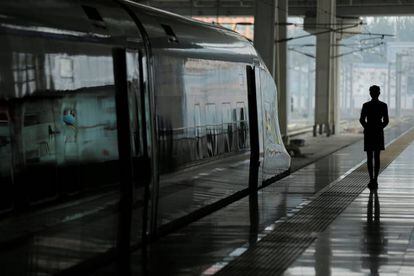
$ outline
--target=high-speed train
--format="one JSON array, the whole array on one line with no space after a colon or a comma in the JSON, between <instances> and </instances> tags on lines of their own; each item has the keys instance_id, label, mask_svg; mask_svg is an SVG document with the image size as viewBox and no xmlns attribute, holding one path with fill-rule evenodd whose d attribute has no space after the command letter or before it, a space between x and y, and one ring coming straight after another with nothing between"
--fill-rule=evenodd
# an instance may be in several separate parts
<instances>
[{"instance_id":1,"label":"high-speed train","mask_svg":"<svg viewBox=\"0 0 414 276\"><path fill-rule=\"evenodd\" d=\"M5 218L17 213L28 217L39 210L59 210L67 216L92 216L89 222L93 223L94 210L99 213L107 206L116 206L119 198L132 197L131 209L145 216L133 215L132 230L150 233L191 213L248 188L252 167L258 166L258 186L287 172L290 166L290 158L284 147L278 125L277 90L274 81L249 40L234 32L215 25L203 23L129 1L79 0L16 0L0 2L0 212ZM251 164L252 142L257 143L258 164ZM257 138L252 139L251 133L257 133ZM116 216L119 209L113 208L113 212Z\"/></svg>"}]
</instances>

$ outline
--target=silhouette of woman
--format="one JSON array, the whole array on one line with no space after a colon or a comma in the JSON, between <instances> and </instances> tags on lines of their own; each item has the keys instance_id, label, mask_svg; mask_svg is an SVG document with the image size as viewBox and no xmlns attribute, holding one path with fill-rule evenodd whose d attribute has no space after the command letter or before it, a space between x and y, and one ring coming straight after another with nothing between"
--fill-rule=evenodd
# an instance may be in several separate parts
<instances>
[{"instance_id":1,"label":"silhouette of woman","mask_svg":"<svg viewBox=\"0 0 414 276\"><path fill-rule=\"evenodd\" d=\"M380 151L384 149L384 134L383 129L388 125L389 121L387 104L378 100L381 91L379 86L373 85L369 89L372 100L363 104L360 119L359 121L364 128L364 149L367 153L367 164L370 180L368 187L375 189L379 186L377 181L380 167ZM373 160L374 162L374 170L373 167Z\"/></svg>"}]
</instances>

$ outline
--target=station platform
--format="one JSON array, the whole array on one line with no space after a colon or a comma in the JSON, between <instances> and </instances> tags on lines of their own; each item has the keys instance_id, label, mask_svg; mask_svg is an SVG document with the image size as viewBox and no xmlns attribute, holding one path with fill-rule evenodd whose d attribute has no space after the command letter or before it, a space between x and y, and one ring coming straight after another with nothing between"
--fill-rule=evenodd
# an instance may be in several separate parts
<instances>
[{"instance_id":1,"label":"station platform","mask_svg":"<svg viewBox=\"0 0 414 276\"><path fill-rule=\"evenodd\" d=\"M347 212L347 205L357 202L361 205L359 216L361 226L366 216L366 207L363 203L369 199L369 193L366 188L365 154L362 150L362 136L358 134L346 136L318 137L308 143L304 151L305 155L294 159L290 175L201 218L184 226L174 229L145 248L139 248L132 253L129 263L121 266L93 257L99 254L104 254L112 247L116 237L116 230L118 194L112 190L56 206L34 210L17 216L3 217L0 223L0 275L80 275L86 260L98 260L99 269L91 273L87 268L89 275L214 275L249 275L243 264L253 268L251 253L260 262L272 262L270 268L257 268L249 272L253 275L280 275L284 273L299 274L312 269L312 246L321 247L318 241L321 235ZM400 157L400 153L409 149L414 138L412 134L414 123L411 118L397 123L385 130L385 139L389 145L383 156L383 165L392 163L382 174L379 181ZM201 189L194 192L194 200L187 205L177 202L178 194L193 188L187 185L176 191L170 190L168 203L182 206L183 210L195 207L200 200L212 200L229 186L222 180L211 190ZM407 183L392 196L384 197L385 186L380 187L378 195L382 204L382 197L392 202L395 196L410 191ZM404 170L396 170L397 176L388 178L399 180L398 175L409 176L409 162ZM271 248L265 255L271 255L274 259L266 259L260 251L263 245ZM329 253L339 243L340 237L334 241L330 240ZM137 220L141 218L138 214L141 207L137 205L132 217ZM215 170L214 166L207 169L214 171L217 180L223 171ZM349 183L348 179L360 171L356 181ZM325 258L326 251L318 250L318 256ZM312 232L297 233L302 228ZM329 218L319 216L329 212ZM287 251L271 251L283 248ZM310 205L313 211L307 214ZM316 222L317 228L310 227ZM329 235L335 235L333 229ZM288 260L279 257L284 255ZM334 195L328 198L324 195ZM173 208L170 213L175 214Z\"/></svg>"},{"instance_id":2,"label":"station platform","mask_svg":"<svg viewBox=\"0 0 414 276\"><path fill-rule=\"evenodd\" d=\"M226 207L161 238L147 247L133 253L127 270L132 275L349 275L413 275L414 271L414 175L412 171L412 157L414 153L414 127L402 124L384 132L387 146L381 157L382 164L378 191L371 191L367 188L368 180L362 141L357 142L298 170L283 179L231 204ZM108 264L97 271L92 275L114 275L119 268L114 264Z\"/></svg>"}]
</instances>

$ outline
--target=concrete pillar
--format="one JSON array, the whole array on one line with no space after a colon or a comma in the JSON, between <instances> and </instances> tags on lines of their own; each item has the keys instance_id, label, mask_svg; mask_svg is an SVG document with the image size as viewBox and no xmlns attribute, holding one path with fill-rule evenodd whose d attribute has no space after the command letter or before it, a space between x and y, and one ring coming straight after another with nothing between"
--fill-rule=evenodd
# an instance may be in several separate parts
<instances>
[{"instance_id":1,"label":"concrete pillar","mask_svg":"<svg viewBox=\"0 0 414 276\"><path fill-rule=\"evenodd\" d=\"M287 139L287 126L288 108L287 85L287 41L274 43L284 39L287 37L287 25L286 25L288 14L288 0L256 0L255 5L254 46L261 56L274 79L276 83L278 91L278 104L279 122L280 130L285 142Z\"/></svg>"},{"instance_id":2,"label":"concrete pillar","mask_svg":"<svg viewBox=\"0 0 414 276\"><path fill-rule=\"evenodd\" d=\"M256 0L255 3L255 10L254 33L254 45L272 75L274 76L275 68L275 45L276 31L275 27L276 19L276 8L277 0Z\"/></svg>"},{"instance_id":3,"label":"concrete pillar","mask_svg":"<svg viewBox=\"0 0 414 276\"><path fill-rule=\"evenodd\" d=\"M285 142L287 142L288 126L288 122L289 98L287 90L287 41L282 41L287 38L287 25L285 24L288 20L288 0L278 0L278 8L277 19L278 25L277 31L276 40L279 41L276 45L276 57L275 64L276 72L275 77L277 85L278 91L278 95L279 125L282 136Z\"/></svg>"},{"instance_id":4,"label":"concrete pillar","mask_svg":"<svg viewBox=\"0 0 414 276\"><path fill-rule=\"evenodd\" d=\"M317 0L317 14L316 23L319 28L319 31L324 33L317 34L316 59L316 74L315 107L315 116L314 135L315 137L318 129L319 135L324 132L329 136L335 123L334 121L335 116L333 116L336 102L332 96L336 94L336 89L334 89L334 79L333 75L335 68L332 61L333 60L332 56L333 52L332 46L335 42L334 36L334 32L327 30L335 28L335 20L336 0Z\"/></svg>"}]
</instances>

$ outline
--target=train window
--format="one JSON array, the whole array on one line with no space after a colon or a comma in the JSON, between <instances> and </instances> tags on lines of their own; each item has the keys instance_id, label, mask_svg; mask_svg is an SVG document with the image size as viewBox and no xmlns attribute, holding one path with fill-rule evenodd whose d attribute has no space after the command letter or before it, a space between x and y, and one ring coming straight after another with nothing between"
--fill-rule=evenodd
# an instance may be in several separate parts
<instances>
[{"instance_id":1,"label":"train window","mask_svg":"<svg viewBox=\"0 0 414 276\"><path fill-rule=\"evenodd\" d=\"M0 113L5 109L9 115L8 123L0 126L0 184L0 210L10 207L2 206L6 198L13 198L14 208L21 210L30 218L23 228L17 230L21 233L29 233L51 219L47 216L33 220L30 214L34 205L40 207L61 204L45 212L56 218L56 223L64 223L61 214L74 219L80 214L81 221L83 212L96 208L81 203L92 200L92 196L107 194L109 198L95 201L96 206L106 206L101 210L107 213L108 223L104 228L99 220L89 220L83 224L98 229L103 229L99 243L104 245L101 252L106 252L116 240L117 227L115 222L117 218L116 206L119 196L118 142L116 120L113 73L112 47L102 44L71 40L67 41L43 37L10 35L3 33L0 36L6 42L0 45L1 72L2 88L0 92ZM61 203L75 197L89 199L85 201L79 201L74 210ZM95 241L96 233L79 238L79 244ZM67 233L63 230L55 234L57 239L64 237ZM87 258L99 253L94 252L83 256ZM35 265L40 265L41 260L34 260ZM90 214L93 218L100 211ZM56 209L62 209L59 214Z\"/></svg>"},{"instance_id":2,"label":"train window","mask_svg":"<svg viewBox=\"0 0 414 276\"><path fill-rule=\"evenodd\" d=\"M232 116L231 103L223 103L222 106L222 128L224 135L224 152L231 152L232 148L232 139L233 129Z\"/></svg>"},{"instance_id":3,"label":"train window","mask_svg":"<svg viewBox=\"0 0 414 276\"><path fill-rule=\"evenodd\" d=\"M208 103L207 105L206 103L206 133L207 147L207 151L209 156L213 156L217 155L217 125L217 121L216 104L212 103Z\"/></svg>"},{"instance_id":4,"label":"train window","mask_svg":"<svg viewBox=\"0 0 414 276\"><path fill-rule=\"evenodd\" d=\"M194 107L194 120L195 132L195 136L197 137L202 135L202 128L201 113L201 109L200 104L195 104Z\"/></svg>"},{"instance_id":5,"label":"train window","mask_svg":"<svg viewBox=\"0 0 414 276\"><path fill-rule=\"evenodd\" d=\"M200 104L195 104L194 107L194 123L195 127L201 126L201 117Z\"/></svg>"},{"instance_id":6,"label":"train window","mask_svg":"<svg viewBox=\"0 0 414 276\"><path fill-rule=\"evenodd\" d=\"M217 121L216 104L212 103L208 103L207 105L206 103L206 123L207 127L212 128L216 127Z\"/></svg>"},{"instance_id":7,"label":"train window","mask_svg":"<svg viewBox=\"0 0 414 276\"><path fill-rule=\"evenodd\" d=\"M201 118L201 109L200 104L195 104L194 107L194 130L195 146L194 144L195 151L194 149L195 155L195 159L202 159L203 157L202 141L203 131L202 123Z\"/></svg>"},{"instance_id":8,"label":"train window","mask_svg":"<svg viewBox=\"0 0 414 276\"><path fill-rule=\"evenodd\" d=\"M247 113L244 102L237 102L236 107L236 116L237 124L238 140L238 144L240 149L244 149L249 146L248 145L247 140L248 135L248 131L247 126L248 126L247 117Z\"/></svg>"},{"instance_id":9,"label":"train window","mask_svg":"<svg viewBox=\"0 0 414 276\"><path fill-rule=\"evenodd\" d=\"M246 115L245 104L244 102L237 102L236 107L236 121L240 122L241 121L245 121L247 117Z\"/></svg>"},{"instance_id":10,"label":"train window","mask_svg":"<svg viewBox=\"0 0 414 276\"><path fill-rule=\"evenodd\" d=\"M232 122L231 113L231 103L222 103L222 122L223 124L227 124Z\"/></svg>"}]
</instances>

